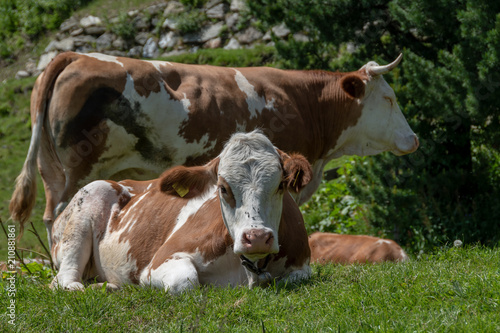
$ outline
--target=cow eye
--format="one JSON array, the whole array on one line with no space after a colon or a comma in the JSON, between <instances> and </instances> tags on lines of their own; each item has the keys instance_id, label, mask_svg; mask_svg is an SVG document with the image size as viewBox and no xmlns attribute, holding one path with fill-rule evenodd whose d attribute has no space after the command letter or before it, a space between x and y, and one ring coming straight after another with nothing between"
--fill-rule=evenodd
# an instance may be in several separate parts
<instances>
[{"instance_id":1,"label":"cow eye","mask_svg":"<svg viewBox=\"0 0 500 333\"><path fill-rule=\"evenodd\" d=\"M282 191L284 188L284 182L280 182L279 186L278 187L278 191Z\"/></svg>"},{"instance_id":2,"label":"cow eye","mask_svg":"<svg viewBox=\"0 0 500 333\"><path fill-rule=\"evenodd\" d=\"M219 187L222 194L227 194L227 189L222 185L219 186Z\"/></svg>"},{"instance_id":3,"label":"cow eye","mask_svg":"<svg viewBox=\"0 0 500 333\"><path fill-rule=\"evenodd\" d=\"M393 102L392 98L386 96L386 97L383 98L385 99L390 103L391 107L393 106Z\"/></svg>"}]
</instances>

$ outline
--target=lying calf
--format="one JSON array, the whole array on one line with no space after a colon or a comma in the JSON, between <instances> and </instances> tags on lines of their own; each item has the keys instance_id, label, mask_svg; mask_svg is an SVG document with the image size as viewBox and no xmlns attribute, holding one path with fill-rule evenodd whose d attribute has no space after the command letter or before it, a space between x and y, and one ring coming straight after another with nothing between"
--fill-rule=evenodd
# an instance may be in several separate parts
<instances>
[{"instance_id":1,"label":"lying calf","mask_svg":"<svg viewBox=\"0 0 500 333\"><path fill-rule=\"evenodd\" d=\"M256 131L251 133L233 135L219 156L204 166L194 167L175 167L164 172L160 178L150 181L96 181L81 189L54 223L52 256L59 271L51 285L71 289L83 289L82 280L107 281L110 288L117 288L124 284L150 285L177 293L200 284L226 285L265 285L273 279L285 278L292 281L308 278L310 274L309 260L310 255L304 223L298 207L286 190L297 192L311 180L311 167L302 155L287 155L276 149L264 135Z\"/></svg>"},{"instance_id":2,"label":"lying calf","mask_svg":"<svg viewBox=\"0 0 500 333\"><path fill-rule=\"evenodd\" d=\"M345 264L358 263L373 263L387 261L407 261L408 257L404 250L394 241L370 236L358 235L347 235L317 232L309 235L309 244L311 252L311 262L324 263L332 262Z\"/></svg>"}]
</instances>

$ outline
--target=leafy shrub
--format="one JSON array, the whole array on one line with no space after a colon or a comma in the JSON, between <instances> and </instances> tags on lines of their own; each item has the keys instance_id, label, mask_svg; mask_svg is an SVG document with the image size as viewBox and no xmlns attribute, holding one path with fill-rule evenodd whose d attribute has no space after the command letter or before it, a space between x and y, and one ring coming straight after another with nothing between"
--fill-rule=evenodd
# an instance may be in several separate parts
<instances>
[{"instance_id":1,"label":"leafy shrub","mask_svg":"<svg viewBox=\"0 0 500 333\"><path fill-rule=\"evenodd\" d=\"M133 40L137 32L132 20L127 14L128 13L121 13L118 17L118 21L111 26L111 30L113 33L127 41L132 40Z\"/></svg>"},{"instance_id":2,"label":"leafy shrub","mask_svg":"<svg viewBox=\"0 0 500 333\"><path fill-rule=\"evenodd\" d=\"M1 0L0 4L0 56L3 60L12 56L16 49L25 45L19 45L20 36L23 39L36 40L44 31L49 30L57 29L63 21L71 15L72 11L91 1L92 0Z\"/></svg>"},{"instance_id":3,"label":"leafy shrub","mask_svg":"<svg viewBox=\"0 0 500 333\"><path fill-rule=\"evenodd\" d=\"M373 232L370 229L364 218L364 208L358 199L351 195L348 185L348 180L353 176L352 172L354 160L341 167L337 172L341 175L339 178L329 181L323 180L319 188L313 196L308 202L301 206L301 210L304 216L308 233L316 231L325 232L330 232L346 234L365 234Z\"/></svg>"},{"instance_id":4,"label":"leafy shrub","mask_svg":"<svg viewBox=\"0 0 500 333\"><path fill-rule=\"evenodd\" d=\"M177 27L181 33L185 34L195 32L201 29L202 25L207 19L205 13L197 9L186 11L182 13L175 17L175 21L177 22Z\"/></svg>"}]
</instances>

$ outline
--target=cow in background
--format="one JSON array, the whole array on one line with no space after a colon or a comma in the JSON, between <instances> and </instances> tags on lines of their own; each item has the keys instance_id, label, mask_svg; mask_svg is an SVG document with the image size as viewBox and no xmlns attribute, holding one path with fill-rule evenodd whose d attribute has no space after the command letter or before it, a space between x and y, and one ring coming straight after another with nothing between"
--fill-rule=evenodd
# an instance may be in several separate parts
<instances>
[{"instance_id":1,"label":"cow in background","mask_svg":"<svg viewBox=\"0 0 500 333\"><path fill-rule=\"evenodd\" d=\"M309 236L309 245L311 252L311 262L323 264L332 262L344 264L361 263L375 263L387 261L407 261L408 257L404 250L398 244L392 240L362 235L348 235L329 233L315 232Z\"/></svg>"},{"instance_id":2,"label":"cow in background","mask_svg":"<svg viewBox=\"0 0 500 333\"><path fill-rule=\"evenodd\" d=\"M232 68L137 60L94 53L84 54L65 52L55 57L36 81L31 98L32 136L29 151L10 202L11 218L23 226L30 216L36 197L36 163L45 187L46 205L43 219L50 239L54 218L61 212L78 189L96 179L130 179L143 180L158 177L163 170L175 165L200 165L217 156L230 135L238 131L247 132L259 128L283 151L300 153L312 164L313 176L311 181L295 198L300 205L310 198L320 184L324 167L330 160L345 155L371 155L386 151L401 155L415 151L419 143L397 104L394 92L382 76L397 66L401 59L401 54L393 63L383 66L370 61L358 71L343 73L338 72L282 70L268 67Z\"/></svg>"},{"instance_id":3,"label":"cow in background","mask_svg":"<svg viewBox=\"0 0 500 333\"><path fill-rule=\"evenodd\" d=\"M299 281L310 276L309 258L310 254L304 223L299 208L288 192L298 193L311 179L311 166L302 155L288 155L276 149L262 133L234 134L219 156L204 166L189 167L179 166L165 171L160 178L150 181L95 181L82 188L56 220L53 227L52 252L53 262L60 269L51 286L69 289L83 289L85 279L101 283L107 282L107 287L114 289L126 284L138 284L162 288L175 293L200 285L234 286L241 285L258 286L265 285L275 279L291 281Z\"/></svg>"}]
</instances>

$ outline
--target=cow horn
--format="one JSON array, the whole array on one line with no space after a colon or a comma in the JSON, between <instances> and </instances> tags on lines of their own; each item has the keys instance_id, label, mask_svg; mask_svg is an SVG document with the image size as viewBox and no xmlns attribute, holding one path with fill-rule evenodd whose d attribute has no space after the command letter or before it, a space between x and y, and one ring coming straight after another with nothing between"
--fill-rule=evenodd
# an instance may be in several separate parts
<instances>
[{"instance_id":1,"label":"cow horn","mask_svg":"<svg viewBox=\"0 0 500 333\"><path fill-rule=\"evenodd\" d=\"M396 67L400 62L402 58L403 54L401 53L397 58L396 60L389 64L383 66L375 65L368 65L367 67L367 71L370 76L374 76L386 74Z\"/></svg>"}]
</instances>

